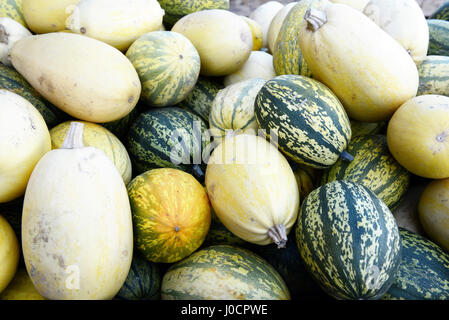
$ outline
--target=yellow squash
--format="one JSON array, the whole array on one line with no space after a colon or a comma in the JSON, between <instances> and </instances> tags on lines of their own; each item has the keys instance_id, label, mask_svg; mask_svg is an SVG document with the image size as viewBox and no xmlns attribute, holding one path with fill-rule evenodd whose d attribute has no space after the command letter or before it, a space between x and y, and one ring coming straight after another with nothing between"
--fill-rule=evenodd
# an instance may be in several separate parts
<instances>
[{"instance_id":1,"label":"yellow squash","mask_svg":"<svg viewBox=\"0 0 449 320\"><path fill-rule=\"evenodd\" d=\"M268 32L271 22L276 15L284 6L283 4L277 1L268 1L258 6L249 16L249 18L257 22L260 26L262 30L263 36L263 47L266 48L268 47Z\"/></svg>"},{"instance_id":2,"label":"yellow squash","mask_svg":"<svg viewBox=\"0 0 449 320\"><path fill-rule=\"evenodd\" d=\"M261 49L263 44L263 33L261 28L259 24L255 21L244 16L241 16L247 23L250 28L252 34L253 40L253 44L252 51L257 51Z\"/></svg>"},{"instance_id":3,"label":"yellow squash","mask_svg":"<svg viewBox=\"0 0 449 320\"><path fill-rule=\"evenodd\" d=\"M12 228L6 220L0 214L0 293L2 293L12 280L16 272L19 260L19 252L20 254L19 244L16 236Z\"/></svg>"},{"instance_id":4,"label":"yellow squash","mask_svg":"<svg viewBox=\"0 0 449 320\"><path fill-rule=\"evenodd\" d=\"M220 221L233 233L244 240L260 245L275 243L280 247L284 247L290 230L297 218L299 203L299 194L297 182L289 164L282 154L271 144L261 137L254 135L242 134L226 138L213 152L207 166L205 183L212 206Z\"/></svg>"},{"instance_id":5,"label":"yellow squash","mask_svg":"<svg viewBox=\"0 0 449 320\"><path fill-rule=\"evenodd\" d=\"M417 68L413 60L400 44L362 13L346 5L330 3L321 10L312 9L306 13L305 18L301 26L299 41L302 52L314 78L327 86L336 94L343 104L350 118L361 121L372 122L386 120L403 103L416 95L418 87L419 79Z\"/></svg>"},{"instance_id":6,"label":"yellow squash","mask_svg":"<svg viewBox=\"0 0 449 320\"><path fill-rule=\"evenodd\" d=\"M19 197L24 194L29 178L34 167L41 157L47 152L51 150L51 143L49 131L43 118L37 109L28 101L15 93L5 90L0 90L0 199L0 203L7 202Z\"/></svg>"},{"instance_id":7,"label":"yellow squash","mask_svg":"<svg viewBox=\"0 0 449 320\"><path fill-rule=\"evenodd\" d=\"M278 11L272 20L268 29L267 36L267 46L270 52L272 53L274 52L276 40L283 23L286 17L290 11L298 2L293 2L286 4L282 9Z\"/></svg>"},{"instance_id":8,"label":"yellow squash","mask_svg":"<svg viewBox=\"0 0 449 320\"><path fill-rule=\"evenodd\" d=\"M16 42L11 51L11 59L14 67L39 93L56 106L77 119L100 123L109 122L123 118L132 111L140 97L141 85L138 75L132 64L123 53L103 42L87 37L71 33L58 32L28 37Z\"/></svg>"},{"instance_id":9,"label":"yellow squash","mask_svg":"<svg viewBox=\"0 0 449 320\"><path fill-rule=\"evenodd\" d=\"M449 178L449 97L437 95L422 95L409 100L405 103L395 112L388 125L387 132L387 141L389 149L394 158L404 167L413 174L427 178L438 179Z\"/></svg>"},{"instance_id":10,"label":"yellow squash","mask_svg":"<svg viewBox=\"0 0 449 320\"><path fill-rule=\"evenodd\" d=\"M19 268L16 273L13 279L9 285L0 295L0 300L45 300L44 296L41 296L34 286L25 268Z\"/></svg>"}]
</instances>

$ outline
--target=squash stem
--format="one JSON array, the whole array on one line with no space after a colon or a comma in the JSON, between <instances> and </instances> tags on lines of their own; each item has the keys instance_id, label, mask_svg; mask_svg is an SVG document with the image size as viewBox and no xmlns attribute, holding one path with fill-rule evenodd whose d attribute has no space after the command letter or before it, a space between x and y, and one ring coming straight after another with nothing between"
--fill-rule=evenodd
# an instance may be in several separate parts
<instances>
[{"instance_id":1,"label":"squash stem","mask_svg":"<svg viewBox=\"0 0 449 320\"><path fill-rule=\"evenodd\" d=\"M286 246L287 240L287 235L285 226L283 225L276 224L268 230L267 234L273 241L276 245L277 245L278 249L287 247Z\"/></svg>"},{"instance_id":2,"label":"squash stem","mask_svg":"<svg viewBox=\"0 0 449 320\"><path fill-rule=\"evenodd\" d=\"M307 28L315 32L316 31L320 29L326 22L327 24L327 18L326 13L320 10L314 9L313 10L312 8L307 10L304 16L304 18L307 22L308 23Z\"/></svg>"},{"instance_id":3,"label":"squash stem","mask_svg":"<svg viewBox=\"0 0 449 320\"><path fill-rule=\"evenodd\" d=\"M67 133L64 141L61 147L63 149L73 149L82 148L84 147L83 142L83 134L84 124L79 122L71 122L70 126Z\"/></svg>"},{"instance_id":4,"label":"squash stem","mask_svg":"<svg viewBox=\"0 0 449 320\"><path fill-rule=\"evenodd\" d=\"M344 160L344 161L348 161L350 162L354 160L354 156L353 156L344 150L340 155L340 158Z\"/></svg>"}]
</instances>

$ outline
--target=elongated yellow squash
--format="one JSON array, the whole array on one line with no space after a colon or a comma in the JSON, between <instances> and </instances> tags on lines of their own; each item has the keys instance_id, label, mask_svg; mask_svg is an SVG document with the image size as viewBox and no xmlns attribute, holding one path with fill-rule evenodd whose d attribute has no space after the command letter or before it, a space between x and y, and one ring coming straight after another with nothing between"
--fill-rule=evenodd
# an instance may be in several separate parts
<instances>
[{"instance_id":1,"label":"elongated yellow squash","mask_svg":"<svg viewBox=\"0 0 449 320\"><path fill-rule=\"evenodd\" d=\"M280 248L286 246L287 236L297 218L299 203L299 192L295 176L289 164L282 154L271 144L261 137L247 134L241 134L226 138L213 152L208 163L205 182L210 201L219 220L233 233L244 240L260 245L264 245L275 242Z\"/></svg>"},{"instance_id":2,"label":"elongated yellow squash","mask_svg":"<svg viewBox=\"0 0 449 320\"><path fill-rule=\"evenodd\" d=\"M262 4L255 9L249 16L249 17L257 22L261 27L263 35L263 47L266 48L268 47L268 31L271 23L273 19L276 15L285 5L277 1L269 1Z\"/></svg>"},{"instance_id":3,"label":"elongated yellow squash","mask_svg":"<svg viewBox=\"0 0 449 320\"><path fill-rule=\"evenodd\" d=\"M261 78L266 80L270 80L276 76L275 71L273 65L273 57L271 54L261 51L252 51L248 59L242 67L237 71L231 74L224 77L223 82L225 86L229 86L238 82L256 78Z\"/></svg>"},{"instance_id":4,"label":"elongated yellow squash","mask_svg":"<svg viewBox=\"0 0 449 320\"><path fill-rule=\"evenodd\" d=\"M403 103L416 95L418 89L419 79L417 68L413 60L400 44L362 13L346 5L329 3L321 10L313 9L308 11L301 26L299 41L302 52L314 78L325 84L336 94L343 104L350 118L361 121L372 122L386 120Z\"/></svg>"},{"instance_id":5,"label":"elongated yellow squash","mask_svg":"<svg viewBox=\"0 0 449 320\"><path fill-rule=\"evenodd\" d=\"M70 299L81 300L113 299L125 281L130 268L133 252L133 236L131 210L126 187L121 176L110 159L99 149L92 147L83 147L82 138L83 123L72 122L62 148L49 151L37 164L29 180L24 200L22 222L22 248L27 271L38 292L47 299L66 300Z\"/></svg>"},{"instance_id":6,"label":"elongated yellow squash","mask_svg":"<svg viewBox=\"0 0 449 320\"><path fill-rule=\"evenodd\" d=\"M12 228L7 221L7 220L0 215L0 294L7 287L14 277L16 272L19 260L19 252L20 254L19 244L16 236Z\"/></svg>"},{"instance_id":7,"label":"elongated yellow squash","mask_svg":"<svg viewBox=\"0 0 449 320\"><path fill-rule=\"evenodd\" d=\"M250 28L252 34L253 44L252 51L257 51L261 49L263 44L263 33L261 28L259 24L255 21L245 16L241 16L243 20L247 23Z\"/></svg>"},{"instance_id":8,"label":"elongated yellow squash","mask_svg":"<svg viewBox=\"0 0 449 320\"><path fill-rule=\"evenodd\" d=\"M140 97L141 85L138 75L131 62L118 50L100 41L80 35L70 33L59 32L32 36L18 41L11 50L11 59L14 67L39 93L56 106L77 119L93 122L101 123L114 121L122 118L132 111Z\"/></svg>"}]
</instances>

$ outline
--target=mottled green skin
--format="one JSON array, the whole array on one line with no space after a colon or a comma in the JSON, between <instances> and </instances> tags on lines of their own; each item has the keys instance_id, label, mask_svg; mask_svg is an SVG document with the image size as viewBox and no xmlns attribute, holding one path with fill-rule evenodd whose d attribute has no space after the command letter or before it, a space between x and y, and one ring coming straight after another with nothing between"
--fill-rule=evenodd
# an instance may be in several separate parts
<instances>
[{"instance_id":1,"label":"mottled green skin","mask_svg":"<svg viewBox=\"0 0 449 320\"><path fill-rule=\"evenodd\" d=\"M394 282L382 299L387 300L449 300L449 253L445 251L440 247L429 240L419 235L404 229L400 228L402 244L402 259Z\"/></svg>"},{"instance_id":2,"label":"mottled green skin","mask_svg":"<svg viewBox=\"0 0 449 320\"><path fill-rule=\"evenodd\" d=\"M178 169L190 173L194 171L193 159L202 159L201 154L207 144L202 138L200 133L204 132L207 128L203 120L198 116L188 111L175 107L168 107L149 110L141 113L135 120L131 126L127 136L127 149L134 164L135 174L139 174L154 168L163 168L165 167ZM170 158L173 147L177 150L182 150L181 155L187 158L185 162L191 163L173 163ZM181 143L175 138L182 138Z\"/></svg>"},{"instance_id":3,"label":"mottled green skin","mask_svg":"<svg viewBox=\"0 0 449 320\"><path fill-rule=\"evenodd\" d=\"M283 75L267 81L256 97L255 108L256 119L261 129L265 129L268 136L270 132L277 135L280 150L292 160L316 168L325 168L334 164L345 149L351 137L351 131L349 119L341 103L331 90L321 83L313 79L297 75Z\"/></svg>"},{"instance_id":4,"label":"mottled green skin","mask_svg":"<svg viewBox=\"0 0 449 320\"><path fill-rule=\"evenodd\" d=\"M436 19L428 19L427 21L429 29L429 44L428 51L427 55L434 55L449 56L449 21L440 20Z\"/></svg>"},{"instance_id":5,"label":"mottled green skin","mask_svg":"<svg viewBox=\"0 0 449 320\"><path fill-rule=\"evenodd\" d=\"M158 265L152 262L146 260L134 252L132 263L126 280L122 287L115 297L115 299L122 300L159 300L160 298L161 274Z\"/></svg>"},{"instance_id":6,"label":"mottled green skin","mask_svg":"<svg viewBox=\"0 0 449 320\"><path fill-rule=\"evenodd\" d=\"M203 10L218 9L222 9L227 10L230 8L230 4L229 0L159 0L158 2L165 11L166 14L173 15L183 16L192 13Z\"/></svg>"},{"instance_id":7,"label":"mottled green skin","mask_svg":"<svg viewBox=\"0 0 449 320\"><path fill-rule=\"evenodd\" d=\"M430 19L438 19L442 20L449 21L449 1L445 3L430 16Z\"/></svg>"},{"instance_id":8,"label":"mottled green skin","mask_svg":"<svg viewBox=\"0 0 449 320\"><path fill-rule=\"evenodd\" d=\"M350 119L352 134L352 138L359 136L373 134L382 134L385 132L386 126L386 122L362 122Z\"/></svg>"},{"instance_id":9,"label":"mottled green skin","mask_svg":"<svg viewBox=\"0 0 449 320\"><path fill-rule=\"evenodd\" d=\"M73 118L57 108L47 101L25 80L25 78L12 68L6 66L0 63L0 89L11 91L21 96L27 100L40 112L49 128L50 129L60 123Z\"/></svg>"},{"instance_id":10,"label":"mottled green skin","mask_svg":"<svg viewBox=\"0 0 449 320\"><path fill-rule=\"evenodd\" d=\"M120 119L110 122L100 124L114 134L118 138L123 142L128 132L130 127L133 122L142 111L136 106L128 115Z\"/></svg>"},{"instance_id":11,"label":"mottled green skin","mask_svg":"<svg viewBox=\"0 0 449 320\"><path fill-rule=\"evenodd\" d=\"M427 56L425 60L418 66L419 79L418 96L420 95L433 94L449 96L449 57L445 56Z\"/></svg>"},{"instance_id":12,"label":"mottled green skin","mask_svg":"<svg viewBox=\"0 0 449 320\"><path fill-rule=\"evenodd\" d=\"M195 86L186 98L177 105L179 107L191 111L201 117L207 125L209 122L209 114L215 97L219 90L223 89L223 86L212 78L200 76Z\"/></svg>"},{"instance_id":13,"label":"mottled green skin","mask_svg":"<svg viewBox=\"0 0 449 320\"><path fill-rule=\"evenodd\" d=\"M395 219L386 205L366 187L347 181L335 181L318 188L311 192L302 205L298 219L298 226L296 230L297 244L306 267L323 289L331 296L338 299L378 299L384 295L394 280L401 258L401 245L399 231Z\"/></svg>"},{"instance_id":14,"label":"mottled green skin","mask_svg":"<svg viewBox=\"0 0 449 320\"><path fill-rule=\"evenodd\" d=\"M375 194L393 211L401 202L407 190L410 183L410 173L398 163L390 153L388 148L386 136L382 135L364 135L352 139L349 144L347 150L350 154L354 155L354 159L350 162L339 159L334 165L323 172L321 185L337 180L348 180L362 185L370 189Z\"/></svg>"},{"instance_id":15,"label":"mottled green skin","mask_svg":"<svg viewBox=\"0 0 449 320\"><path fill-rule=\"evenodd\" d=\"M228 300L232 299L247 300L283 300L290 299L290 294L284 281L277 271L264 259L248 250L228 245L217 245L200 250L183 260L170 267L163 277L161 293L162 299L167 300L173 299L180 300ZM207 272L207 279L213 283L208 283L204 277Z\"/></svg>"}]
</instances>

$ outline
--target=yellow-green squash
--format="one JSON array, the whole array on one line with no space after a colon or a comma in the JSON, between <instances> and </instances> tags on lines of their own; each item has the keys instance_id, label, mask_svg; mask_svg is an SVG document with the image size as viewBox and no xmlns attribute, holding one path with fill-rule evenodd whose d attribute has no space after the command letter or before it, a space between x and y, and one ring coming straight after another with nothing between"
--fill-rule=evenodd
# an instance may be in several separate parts
<instances>
[{"instance_id":1,"label":"yellow-green squash","mask_svg":"<svg viewBox=\"0 0 449 320\"><path fill-rule=\"evenodd\" d=\"M42 295L41 296L34 286L25 268L19 268L16 273L13 279L9 285L0 295L0 300L46 300Z\"/></svg>"},{"instance_id":2,"label":"yellow-green squash","mask_svg":"<svg viewBox=\"0 0 449 320\"><path fill-rule=\"evenodd\" d=\"M13 230L7 221L0 214L0 293L2 293L12 280L16 272L18 266L20 250L18 241L16 236Z\"/></svg>"},{"instance_id":3,"label":"yellow-green squash","mask_svg":"<svg viewBox=\"0 0 449 320\"><path fill-rule=\"evenodd\" d=\"M260 25L255 21L245 16L241 16L247 23L250 28L252 34L253 40L253 44L252 51L257 51L261 49L263 44L263 33Z\"/></svg>"},{"instance_id":4,"label":"yellow-green squash","mask_svg":"<svg viewBox=\"0 0 449 320\"><path fill-rule=\"evenodd\" d=\"M279 10L271 21L267 34L267 47L272 54L274 51L276 40L283 23L286 17L290 11L298 2L291 2L287 4L280 10Z\"/></svg>"},{"instance_id":5,"label":"yellow-green squash","mask_svg":"<svg viewBox=\"0 0 449 320\"><path fill-rule=\"evenodd\" d=\"M419 78L419 86L417 95L421 95L432 94L449 96L449 57L445 56L437 56L431 55L426 57L422 63L418 66Z\"/></svg>"},{"instance_id":6,"label":"yellow-green squash","mask_svg":"<svg viewBox=\"0 0 449 320\"><path fill-rule=\"evenodd\" d=\"M6 0L0 2L0 17L9 17L15 20L24 26L27 27L24 16L23 17L22 2L24 0Z\"/></svg>"}]
</instances>

